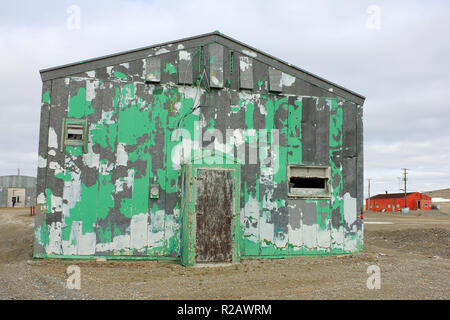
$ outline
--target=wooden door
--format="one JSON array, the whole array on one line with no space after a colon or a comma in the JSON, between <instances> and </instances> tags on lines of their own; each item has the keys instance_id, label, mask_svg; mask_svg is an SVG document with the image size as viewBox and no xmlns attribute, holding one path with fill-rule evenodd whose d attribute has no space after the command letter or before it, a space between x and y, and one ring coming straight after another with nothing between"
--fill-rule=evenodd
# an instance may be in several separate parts
<instances>
[{"instance_id":1,"label":"wooden door","mask_svg":"<svg viewBox=\"0 0 450 320\"><path fill-rule=\"evenodd\" d=\"M220 169L198 169L197 173L196 200L195 206L196 220L196 262L231 262L233 254L231 234L231 227L234 205L233 182L233 177L230 170Z\"/></svg>"}]
</instances>

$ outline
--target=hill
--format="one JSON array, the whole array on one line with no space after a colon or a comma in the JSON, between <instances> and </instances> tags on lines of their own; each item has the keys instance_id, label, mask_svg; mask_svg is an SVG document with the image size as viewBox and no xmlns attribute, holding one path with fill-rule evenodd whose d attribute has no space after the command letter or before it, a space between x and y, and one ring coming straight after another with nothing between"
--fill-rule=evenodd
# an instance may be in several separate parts
<instances>
[{"instance_id":1,"label":"hill","mask_svg":"<svg viewBox=\"0 0 450 320\"><path fill-rule=\"evenodd\" d=\"M447 189L442 189L431 191L424 192L424 194L425 194L433 198L443 198L450 199L450 188L445 188Z\"/></svg>"}]
</instances>

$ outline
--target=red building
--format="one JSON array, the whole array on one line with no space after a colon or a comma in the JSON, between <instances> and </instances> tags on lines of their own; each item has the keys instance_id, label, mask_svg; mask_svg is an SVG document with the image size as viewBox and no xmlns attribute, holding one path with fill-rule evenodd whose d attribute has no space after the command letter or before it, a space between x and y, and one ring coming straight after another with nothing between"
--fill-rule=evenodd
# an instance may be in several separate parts
<instances>
[{"instance_id":1,"label":"red building","mask_svg":"<svg viewBox=\"0 0 450 320\"><path fill-rule=\"evenodd\" d=\"M380 194L366 199L366 210L377 211L381 211L392 212L401 211L401 209L405 207L405 193L393 193L389 194ZM418 192L406 193L406 206L411 210L431 210L431 197L425 195ZM370 208L369 205L369 199L370 201Z\"/></svg>"}]
</instances>

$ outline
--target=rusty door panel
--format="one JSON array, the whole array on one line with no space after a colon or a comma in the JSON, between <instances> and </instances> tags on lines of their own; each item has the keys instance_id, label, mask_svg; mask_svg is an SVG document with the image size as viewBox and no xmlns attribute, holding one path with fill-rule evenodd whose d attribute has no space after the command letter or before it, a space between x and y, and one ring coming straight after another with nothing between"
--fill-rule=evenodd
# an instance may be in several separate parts
<instances>
[{"instance_id":1,"label":"rusty door panel","mask_svg":"<svg viewBox=\"0 0 450 320\"><path fill-rule=\"evenodd\" d=\"M233 178L230 170L212 169L198 169L197 175L196 202L195 207L197 227L196 234L196 258L197 262L232 262L232 256L231 224L233 211Z\"/></svg>"}]
</instances>

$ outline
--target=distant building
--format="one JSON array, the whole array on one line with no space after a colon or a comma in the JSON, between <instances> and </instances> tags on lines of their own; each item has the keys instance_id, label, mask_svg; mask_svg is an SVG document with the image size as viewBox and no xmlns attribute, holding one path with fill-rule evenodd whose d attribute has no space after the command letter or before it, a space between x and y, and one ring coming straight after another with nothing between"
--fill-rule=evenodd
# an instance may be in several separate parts
<instances>
[{"instance_id":1,"label":"distant building","mask_svg":"<svg viewBox=\"0 0 450 320\"><path fill-rule=\"evenodd\" d=\"M388 193L384 194L379 194L372 197L366 199L366 209L373 211L379 211L394 212L401 211L402 208L405 208L405 193L393 193L389 194ZM412 210L432 210L431 201L431 197L421 193L417 192L406 193L406 207ZM370 201L370 207L369 204L369 199Z\"/></svg>"},{"instance_id":2,"label":"distant building","mask_svg":"<svg viewBox=\"0 0 450 320\"><path fill-rule=\"evenodd\" d=\"M6 176L0 176L0 207L29 207L34 205L36 194L36 177L27 176L19 175L10 175Z\"/></svg>"}]
</instances>

